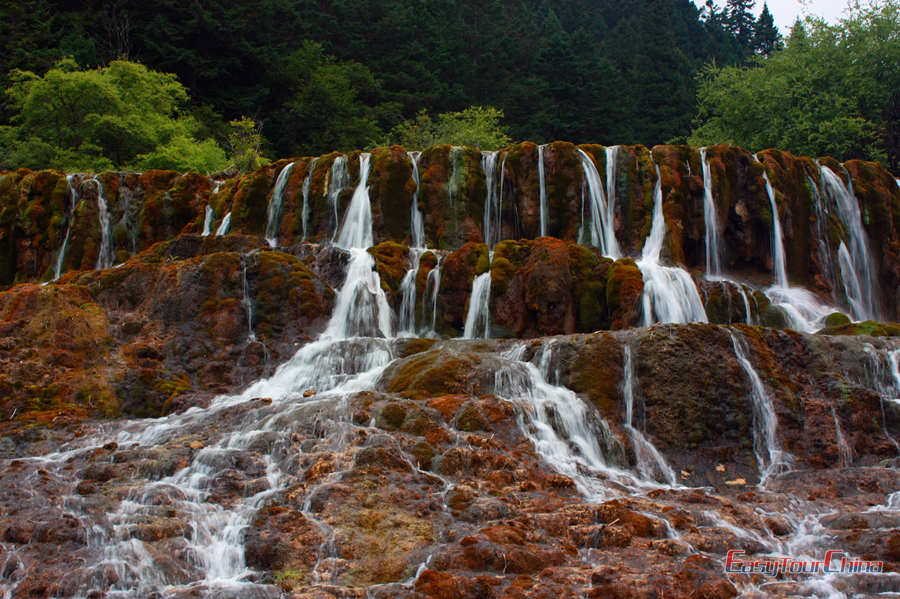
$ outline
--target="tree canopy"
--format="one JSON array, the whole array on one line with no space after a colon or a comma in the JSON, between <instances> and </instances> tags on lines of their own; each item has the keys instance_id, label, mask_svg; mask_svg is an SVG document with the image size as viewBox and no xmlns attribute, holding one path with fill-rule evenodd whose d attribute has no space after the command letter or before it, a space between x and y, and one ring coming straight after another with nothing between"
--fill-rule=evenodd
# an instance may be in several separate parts
<instances>
[{"instance_id":1,"label":"tree canopy","mask_svg":"<svg viewBox=\"0 0 900 599\"><path fill-rule=\"evenodd\" d=\"M194 137L199 128L197 121L181 109L188 99L187 92L174 75L154 72L139 64L126 61L114 61L104 68L83 70L70 58L59 62L42 77L30 71L14 70L7 94L14 112L11 125L0 128L0 160L5 167L57 168L67 170L98 170L112 168L168 168L184 170L194 169L207 172L225 168L225 153L213 139L199 140Z\"/></svg>"},{"instance_id":2,"label":"tree canopy","mask_svg":"<svg viewBox=\"0 0 900 599\"><path fill-rule=\"evenodd\" d=\"M692 0L397 0L270 0L183 2L25 0L0 7L0 87L8 90L0 107L0 167L39 166L85 169L163 166L214 171L228 162L245 169L268 156L309 155L369 146L388 140L419 146L427 139L495 147L506 139L611 143L734 143L753 148L778 146L795 152L888 160L896 168L898 152L897 0L876 0L837 25L807 19L784 41L765 3L754 19L756 0L708 0L701 11ZM227 162L221 148L232 148Z\"/></svg>"},{"instance_id":3,"label":"tree canopy","mask_svg":"<svg viewBox=\"0 0 900 599\"><path fill-rule=\"evenodd\" d=\"M749 53L723 22L703 19L692 0L420 0L364 0L325 2L314 0L250 0L240 3L212 0L199 3L166 0L150 3L134 0L67 2L60 0L27 0L0 8L0 87L9 87L12 68L45 74L59 58L70 57L88 68L100 68L123 57L143 63L152 70L175 74L191 95L181 114L191 114L198 123L197 137L214 136L221 146L227 145L227 122L246 116L261 124L265 154L282 156L320 153L370 145L424 109L431 115L464 111L469 106L491 106L501 110L509 137L544 142L560 139L582 142L655 144L687 136L696 105L696 72L711 59L722 65L741 63ZM0 120L9 121L19 109L8 102L0 112Z\"/></svg>"},{"instance_id":4,"label":"tree canopy","mask_svg":"<svg viewBox=\"0 0 900 599\"><path fill-rule=\"evenodd\" d=\"M699 112L689 142L695 144L732 143L753 150L776 147L796 153L816 156L830 154L840 159L861 158L884 161L896 170L900 150L900 2L888 0L876 5L856 6L847 18L834 25L812 18L796 23L784 49L756 59L748 66L709 66L700 73L698 84Z\"/></svg>"},{"instance_id":5,"label":"tree canopy","mask_svg":"<svg viewBox=\"0 0 900 599\"><path fill-rule=\"evenodd\" d=\"M393 128L388 137L387 144L400 144L411 150L421 150L429 146L441 144L466 145L488 150L499 149L511 143L511 139L500 122L503 117L503 112L493 107L472 106L462 111L443 113L433 118L424 109L413 119L407 120Z\"/></svg>"}]
</instances>

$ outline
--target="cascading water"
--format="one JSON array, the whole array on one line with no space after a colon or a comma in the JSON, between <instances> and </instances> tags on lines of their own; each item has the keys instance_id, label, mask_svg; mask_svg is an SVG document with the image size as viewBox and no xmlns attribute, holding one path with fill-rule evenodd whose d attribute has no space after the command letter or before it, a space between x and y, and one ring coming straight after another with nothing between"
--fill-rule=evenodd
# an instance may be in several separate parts
<instances>
[{"instance_id":1,"label":"cascading water","mask_svg":"<svg viewBox=\"0 0 900 599\"><path fill-rule=\"evenodd\" d=\"M462 183L464 175L465 166L462 155L463 148L459 146L451 146L448 156L448 160L449 176L446 184L447 196L447 213L450 220L450 230L457 231L459 227L459 217L457 205L459 200L457 196L461 191Z\"/></svg>"},{"instance_id":2,"label":"cascading water","mask_svg":"<svg viewBox=\"0 0 900 599\"><path fill-rule=\"evenodd\" d=\"M207 204L205 207L205 214L203 228L201 236L205 237L209 236L212 232L212 226L214 219L214 212L212 208Z\"/></svg>"},{"instance_id":3,"label":"cascading water","mask_svg":"<svg viewBox=\"0 0 900 599\"><path fill-rule=\"evenodd\" d=\"M696 286L689 273L682 268L659 265L659 258L665 236L666 228L662 206L661 176L657 165L656 167L657 178L654 190L654 208L650 235L645 242L641 259L637 261L644 282L644 287L642 300L644 325L648 326L656 322L669 323L709 322Z\"/></svg>"},{"instance_id":4,"label":"cascading water","mask_svg":"<svg viewBox=\"0 0 900 599\"><path fill-rule=\"evenodd\" d=\"M347 158L344 154L336 158L332 164L327 184L327 192L329 204L332 209L332 225L333 229L332 240L334 241L338 234L340 222L338 213L339 209L338 205L341 192L349 186L350 182L350 176Z\"/></svg>"},{"instance_id":5,"label":"cascading water","mask_svg":"<svg viewBox=\"0 0 900 599\"><path fill-rule=\"evenodd\" d=\"M424 231L424 220L418 205L418 199L420 183L418 164L421 152L407 152L412 168L412 176L416 185L411 204L411 242L410 253L411 267L406 273L400 285L401 303L398 315L398 336L414 336L416 332L416 284L420 260L423 253L425 244Z\"/></svg>"},{"instance_id":6,"label":"cascading water","mask_svg":"<svg viewBox=\"0 0 900 599\"><path fill-rule=\"evenodd\" d=\"M318 161L318 157L313 157L309 164L307 173L302 186L302 196L303 200L302 213L302 241L306 240L308 235L309 213L309 196L312 178L316 165Z\"/></svg>"},{"instance_id":7,"label":"cascading water","mask_svg":"<svg viewBox=\"0 0 900 599\"><path fill-rule=\"evenodd\" d=\"M66 176L67 184L67 196L70 200L68 215L66 232L56 260L53 281L57 280L61 275L66 252L71 231L74 220L75 211L80 198L77 187L73 183L75 175L70 174Z\"/></svg>"},{"instance_id":8,"label":"cascading water","mask_svg":"<svg viewBox=\"0 0 900 599\"><path fill-rule=\"evenodd\" d=\"M217 229L215 234L217 237L226 235L229 231L230 228L231 214L230 210L224 217L222 221Z\"/></svg>"},{"instance_id":9,"label":"cascading water","mask_svg":"<svg viewBox=\"0 0 900 599\"><path fill-rule=\"evenodd\" d=\"M406 273L400 285L401 303L398 315L398 326L397 328L399 336L414 336L416 333L416 294L417 296L416 283L420 260L424 250L417 248L410 248L410 253L411 267Z\"/></svg>"},{"instance_id":10,"label":"cascading water","mask_svg":"<svg viewBox=\"0 0 900 599\"><path fill-rule=\"evenodd\" d=\"M744 372L750 384L750 397L753 413L753 446L760 472L760 485L763 485L770 476L788 470L793 460L791 454L780 449L776 437L777 419L772 402L752 364L747 356L747 352L743 338L739 338L733 331L729 331L735 355Z\"/></svg>"},{"instance_id":11,"label":"cascading water","mask_svg":"<svg viewBox=\"0 0 900 599\"><path fill-rule=\"evenodd\" d=\"M832 404L831 409L835 431L835 433L840 459L840 465L843 467L851 467L853 460L853 452L845 437L836 410Z\"/></svg>"},{"instance_id":12,"label":"cascading water","mask_svg":"<svg viewBox=\"0 0 900 599\"><path fill-rule=\"evenodd\" d=\"M470 339L478 337L490 338L490 298L491 276L490 269L488 271L476 276L473 281L465 323L463 337Z\"/></svg>"},{"instance_id":13,"label":"cascading water","mask_svg":"<svg viewBox=\"0 0 900 599\"><path fill-rule=\"evenodd\" d=\"M823 192L827 201L823 203L827 211L832 204L835 208L836 215L843 226L847 236L841 243L838 252L839 265L844 289L854 317L858 320L878 319L880 315L878 304L878 286L874 271L874 264L862 220L859 203L852 191L834 171L824 165L820 165L820 170Z\"/></svg>"},{"instance_id":14,"label":"cascading water","mask_svg":"<svg viewBox=\"0 0 900 599\"><path fill-rule=\"evenodd\" d=\"M377 273L374 260L367 250L373 243L372 218L368 186L371 153L362 153L360 157L360 179L345 215L343 223L335 245L350 251L351 257L344 286L338 296L333 317L324 335L329 338L336 339L359 336L378 337L391 337L391 311Z\"/></svg>"},{"instance_id":15,"label":"cascading water","mask_svg":"<svg viewBox=\"0 0 900 599\"><path fill-rule=\"evenodd\" d=\"M332 317L320 339L303 347L269 378L257 381L239 395L216 397L208 408L192 410L151 421L124 422L112 438L122 447L163 447L179 436L203 429L208 441L183 468L158 480L136 480L125 497L90 537L96 562L84 566L97 574L85 577L83 595L100 590L108 596L133 598L186 592L207 596L279 596L278 588L257 584L244 554L244 535L253 516L270 497L299 480L294 437L298 423L329 414L334 432L321 442L333 440L332 450L346 442L344 404L345 393L371 388L393 356L388 339L354 338L362 333L390 337L390 311L371 257L365 249L372 236L367 184L369 155L361 155L360 178L338 240L352 254L344 284L340 289ZM159 506L164 504L168 513L184 526L182 565L162 565L138 532L144 522L158 518ZM241 468L256 477L236 499L225 501L217 498L218 481L247 457L249 447L264 448L258 462L249 461ZM246 258L242 256L243 301L247 310L249 338L254 338ZM100 434L93 442L86 438L74 453L92 450L109 442L110 434ZM36 459L62 466L66 454ZM310 389L316 395L311 399L303 399ZM306 513L308 520L315 522L314 515ZM259 397L271 398L260 403Z\"/></svg>"},{"instance_id":16,"label":"cascading water","mask_svg":"<svg viewBox=\"0 0 900 599\"><path fill-rule=\"evenodd\" d=\"M436 264L432 270L430 270L426 279L425 291L423 299L423 314L426 322L430 323L430 328L427 335L433 336L437 336L436 328L437 320L437 302L440 288L441 276L441 255L438 255Z\"/></svg>"},{"instance_id":17,"label":"cascading water","mask_svg":"<svg viewBox=\"0 0 900 599\"><path fill-rule=\"evenodd\" d=\"M507 364L495 372L494 395L518 407L519 429L532 443L544 462L560 473L572 479L580 493L592 501L603 501L624 491L642 492L657 487L610 463L604 454L623 454L623 448L610 430L608 424L569 389L551 384L547 380L555 344L552 339L543 344L537 357L539 365L523 360L526 347L522 345L502 354Z\"/></svg>"},{"instance_id":18,"label":"cascading water","mask_svg":"<svg viewBox=\"0 0 900 599\"><path fill-rule=\"evenodd\" d=\"M257 341L253 326L254 310L254 306L249 287L247 274L248 266L248 262L253 253L248 254L241 254L240 260L241 264L242 290L242 304L246 313L248 330L247 342L253 342Z\"/></svg>"},{"instance_id":19,"label":"cascading water","mask_svg":"<svg viewBox=\"0 0 900 599\"><path fill-rule=\"evenodd\" d=\"M412 168L412 175L416 186L413 195L411 203L411 243L413 248L425 248L424 218L420 209L419 210L418 202L420 183L420 176L418 166L418 162L422 152L407 152Z\"/></svg>"},{"instance_id":20,"label":"cascading water","mask_svg":"<svg viewBox=\"0 0 900 599\"><path fill-rule=\"evenodd\" d=\"M584 150L579 149L583 171L589 194L590 202L589 206L591 221L590 225L591 245L601 248L603 255L615 259L622 257L616 239L614 225L610 217L607 200L604 196L604 187L598 171L591 157Z\"/></svg>"},{"instance_id":21,"label":"cascading water","mask_svg":"<svg viewBox=\"0 0 900 599\"><path fill-rule=\"evenodd\" d=\"M885 405L885 401L900 405L900 360L900 349L886 350L879 350L870 344L866 344L863 349L870 359L871 367L869 371L870 381L861 381L865 383L871 383L878 393L880 400L880 408L882 419L882 429L885 436L893 445L900 455L900 443L891 435L887 425L887 419Z\"/></svg>"},{"instance_id":22,"label":"cascading water","mask_svg":"<svg viewBox=\"0 0 900 599\"><path fill-rule=\"evenodd\" d=\"M825 318L836 310L820 302L815 295L804 289L790 286L786 272L786 262L782 229L776 199L775 190L765 169L763 175L773 217L773 263L775 278L774 285L764 292L773 305L782 309L791 328L806 332L814 332L822 328Z\"/></svg>"},{"instance_id":23,"label":"cascading water","mask_svg":"<svg viewBox=\"0 0 900 599\"><path fill-rule=\"evenodd\" d=\"M706 270L708 275L718 275L721 271L718 227L715 201L712 189L713 184L710 165L707 155L707 148L700 148L704 189L704 213L706 256Z\"/></svg>"},{"instance_id":24,"label":"cascading water","mask_svg":"<svg viewBox=\"0 0 900 599\"><path fill-rule=\"evenodd\" d=\"M95 268L99 270L111 267L113 262L111 236L111 225L107 202L104 193L103 185L96 176L88 180L92 182L97 186L97 198L98 214L101 236L101 243L97 259Z\"/></svg>"},{"instance_id":25,"label":"cascading water","mask_svg":"<svg viewBox=\"0 0 900 599\"><path fill-rule=\"evenodd\" d=\"M634 384L634 372L631 348L626 344L623 351L623 378L622 391L626 409L626 416L625 427L631 438L637 468L642 477L648 480L655 480L674 486L677 482L675 474L662 455L650 441L645 438L638 428L633 424Z\"/></svg>"},{"instance_id":26,"label":"cascading water","mask_svg":"<svg viewBox=\"0 0 900 599\"><path fill-rule=\"evenodd\" d=\"M604 222L607 230L613 233L607 237L608 248L612 257L619 257L621 254L615 235L615 211L617 191L617 159L619 146L609 146L605 148L606 170L606 198L607 214Z\"/></svg>"},{"instance_id":27,"label":"cascading water","mask_svg":"<svg viewBox=\"0 0 900 599\"><path fill-rule=\"evenodd\" d=\"M775 286L785 288L789 286L786 271L786 262L782 229L776 199L775 191L765 170L764 169L763 175L772 214L773 224L773 263L775 274Z\"/></svg>"},{"instance_id":28,"label":"cascading water","mask_svg":"<svg viewBox=\"0 0 900 599\"><path fill-rule=\"evenodd\" d=\"M363 152L360 156L360 181L352 197L351 202L346 212L343 224L340 229L340 233L336 237L336 245L345 249L356 248L369 248L373 243L372 218L367 183L369 174L371 154Z\"/></svg>"},{"instance_id":29,"label":"cascading water","mask_svg":"<svg viewBox=\"0 0 900 599\"><path fill-rule=\"evenodd\" d=\"M539 145L538 149L537 164L538 168L539 186L540 236L545 236L549 233L547 227L548 211L549 211L547 194L545 182L545 170L543 154L545 145Z\"/></svg>"},{"instance_id":30,"label":"cascading water","mask_svg":"<svg viewBox=\"0 0 900 599\"><path fill-rule=\"evenodd\" d=\"M486 190L483 221L484 241L489 248L493 248L500 240L501 233L500 202L500 195L497 190L496 172L499 152L495 151L483 151L481 164L485 176Z\"/></svg>"},{"instance_id":31,"label":"cascading water","mask_svg":"<svg viewBox=\"0 0 900 599\"><path fill-rule=\"evenodd\" d=\"M284 191L295 163L291 162L284 167L279 174L267 207L267 222L265 234L265 238L270 247L276 247L278 242L278 236L281 219Z\"/></svg>"},{"instance_id":32,"label":"cascading water","mask_svg":"<svg viewBox=\"0 0 900 599\"><path fill-rule=\"evenodd\" d=\"M498 223L496 236L499 238L503 236L502 229L502 211L505 182L505 177L506 163L508 154L504 152L500 165L500 177L499 190L497 198L497 217ZM516 220L515 227L515 231L518 232L519 227L518 220Z\"/></svg>"}]
</instances>

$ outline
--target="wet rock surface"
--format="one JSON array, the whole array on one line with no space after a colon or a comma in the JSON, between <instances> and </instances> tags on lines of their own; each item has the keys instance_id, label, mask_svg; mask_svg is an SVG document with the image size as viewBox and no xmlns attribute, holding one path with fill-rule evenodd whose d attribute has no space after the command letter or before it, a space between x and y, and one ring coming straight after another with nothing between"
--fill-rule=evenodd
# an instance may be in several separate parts
<instances>
[{"instance_id":1,"label":"wet rock surface","mask_svg":"<svg viewBox=\"0 0 900 599\"><path fill-rule=\"evenodd\" d=\"M621 597L896 596L900 585L900 349L897 324L867 320L897 313L897 186L879 164L801 158L770 149L755 156L733 147L604 146L522 142L495 154L444 145L414 155L399 147L274 162L252 173L222 181L164 171L79 175L21 170L0 175L0 335L0 591L5 597L304 597ZM853 563L879 562L883 572L724 571L726 561L821 560L829 550ZM697 299L687 323L634 328L657 310L647 298ZM771 288L775 266L774 212L780 214L788 281ZM706 268L709 205L719 237L723 277ZM467 328L477 305L486 339L457 339ZM618 250L599 243L600 211ZM654 257L642 266L642 248L651 237ZM589 190L584 160L598 171ZM426 246L410 248L414 232Z\"/></svg>"},{"instance_id":2,"label":"wet rock surface","mask_svg":"<svg viewBox=\"0 0 900 599\"><path fill-rule=\"evenodd\" d=\"M533 341L482 341L396 342L397 359L382 373L374 391L307 394L300 390L280 399L237 397L155 421L91 421L16 437L15 458L3 460L0 489L3 583L13 597L116 595L116 589L139 589L136 596L437 597L575 596L608 597L730 597L753 592L815 596L823 587L850 594L895 590L896 574L839 576L825 580L807 575L724 574L727 551L737 550L754 559L776 556L821 556L827 548L883 563L893 573L900 562L899 478L890 466L897 454L884 430L897 430L897 411L886 410L887 428L858 434L849 420L844 433L854 455L847 465L804 451L803 430L814 411L775 393L779 443L796 457L792 470L771 476L762 487L752 450L753 431L742 372L727 354L729 332L753 339L754 363L769 384L791 365L762 359L788 340L764 330L695 325ZM586 465L573 477L560 472L525 433L519 418L530 406L497 395L492 373L522 371L524 360L539 367L541 380L577 387L584 384L581 354L603 348L618 356L626 343L636 348L634 370L644 430L679 475L675 487L640 476L623 425L620 362L605 435L620 439L621 453L607 452L610 470L597 471ZM806 345L807 360L837 365L858 360L863 342L880 349L879 341L795 335L788 341ZM713 376L739 402L722 409L748 421L741 424L697 417L722 401L690 387L678 392L678 370L698 380ZM852 372L805 367L810 380L793 383L795 396L829 387L829 377L853 377ZM721 359L702 365L680 346L697 337L710 347L721 342ZM669 399L651 400L654 359L664 359L670 373ZM880 407L860 396L845 416L860 422L880 416ZM456 359L467 363L458 378L446 367ZM582 484L589 479L600 483L585 494ZM698 407L676 407L679 396ZM581 390L583 402L601 390ZM705 430L695 439L687 424Z\"/></svg>"}]
</instances>

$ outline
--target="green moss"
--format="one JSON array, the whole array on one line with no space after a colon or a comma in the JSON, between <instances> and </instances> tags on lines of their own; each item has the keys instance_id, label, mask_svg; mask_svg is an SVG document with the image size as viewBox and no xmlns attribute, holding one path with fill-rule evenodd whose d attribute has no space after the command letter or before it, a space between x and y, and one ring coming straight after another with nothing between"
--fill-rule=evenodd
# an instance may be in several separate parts
<instances>
[{"instance_id":1,"label":"green moss","mask_svg":"<svg viewBox=\"0 0 900 599\"><path fill-rule=\"evenodd\" d=\"M623 377L622 347L612 335L605 333L587 338L583 347L576 353L576 357L571 367L571 373L568 385L575 393L583 394L598 408L606 419L616 416L620 393L618 386Z\"/></svg>"},{"instance_id":2,"label":"green moss","mask_svg":"<svg viewBox=\"0 0 900 599\"><path fill-rule=\"evenodd\" d=\"M392 241L385 241L369 249L369 253L373 256L381 281L381 286L391 299L395 299L403 279L409 269L408 252L407 247Z\"/></svg>"},{"instance_id":3,"label":"green moss","mask_svg":"<svg viewBox=\"0 0 900 599\"><path fill-rule=\"evenodd\" d=\"M263 235L267 224L267 218L268 198L272 184L271 177L269 173L270 167L265 167L242 178L234 197L231 209L231 230L254 235Z\"/></svg>"},{"instance_id":4,"label":"green moss","mask_svg":"<svg viewBox=\"0 0 900 599\"><path fill-rule=\"evenodd\" d=\"M880 337L893 337L900 336L900 324L894 323L882 323L869 320L858 323L850 323L831 327L827 327L819 331L818 334L831 335L862 335Z\"/></svg>"},{"instance_id":5,"label":"green moss","mask_svg":"<svg viewBox=\"0 0 900 599\"><path fill-rule=\"evenodd\" d=\"M576 305L576 330L580 332L590 332L608 328L609 324L606 286L607 274L614 261L598 255L598 251L574 244L568 244L570 272L573 286L573 295Z\"/></svg>"},{"instance_id":6,"label":"green moss","mask_svg":"<svg viewBox=\"0 0 900 599\"><path fill-rule=\"evenodd\" d=\"M394 365L387 370L384 377L386 391L414 399L421 399L456 393L465 393L468 389L467 382L477 364L476 360L463 354L448 354L439 350L431 350L413 356Z\"/></svg>"},{"instance_id":7,"label":"green moss","mask_svg":"<svg viewBox=\"0 0 900 599\"><path fill-rule=\"evenodd\" d=\"M290 591L296 588L302 587L309 584L309 571L305 570L288 569L286 570L277 570L272 572L276 584L286 591Z\"/></svg>"},{"instance_id":8,"label":"green moss","mask_svg":"<svg viewBox=\"0 0 900 599\"><path fill-rule=\"evenodd\" d=\"M830 328L842 326L846 325L851 324L851 320L848 316L844 314L839 312L835 312L827 316L824 323L825 328Z\"/></svg>"},{"instance_id":9,"label":"green moss","mask_svg":"<svg viewBox=\"0 0 900 599\"><path fill-rule=\"evenodd\" d=\"M380 238L385 238L400 242L410 239L410 206L415 189L415 182L412 176L412 164L403 147L395 145L390 147L377 147L372 150L369 184L375 229Z\"/></svg>"},{"instance_id":10,"label":"green moss","mask_svg":"<svg viewBox=\"0 0 900 599\"><path fill-rule=\"evenodd\" d=\"M492 295L499 296L503 295L506 291L512 277L515 273L516 269L510 261L504 257L497 257L496 254L491 266L491 285Z\"/></svg>"},{"instance_id":11,"label":"green moss","mask_svg":"<svg viewBox=\"0 0 900 599\"><path fill-rule=\"evenodd\" d=\"M639 269L633 260L629 258L622 258L612 264L607 272L606 285L606 304L609 315L609 326L613 329L628 328L636 323L638 304L643 291L643 278Z\"/></svg>"}]
</instances>

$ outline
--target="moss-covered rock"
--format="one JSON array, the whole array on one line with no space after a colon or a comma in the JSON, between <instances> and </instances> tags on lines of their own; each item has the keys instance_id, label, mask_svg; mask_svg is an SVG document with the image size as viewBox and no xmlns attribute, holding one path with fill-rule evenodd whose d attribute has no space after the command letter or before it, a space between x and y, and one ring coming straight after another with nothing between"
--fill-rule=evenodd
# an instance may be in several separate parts
<instances>
[{"instance_id":1,"label":"moss-covered rock","mask_svg":"<svg viewBox=\"0 0 900 599\"><path fill-rule=\"evenodd\" d=\"M441 278L438 299L438 310L437 327L439 332L452 336L456 336L461 333L465 323L466 312L474 278L490 268L488 248L484 244L469 242L447 256L441 267Z\"/></svg>"},{"instance_id":2,"label":"moss-covered rock","mask_svg":"<svg viewBox=\"0 0 900 599\"><path fill-rule=\"evenodd\" d=\"M827 335L851 335L853 336L862 335L874 337L893 337L900 336L900 324L896 323L883 323L872 321L865 321L857 323L830 324L826 321L826 327L817 333Z\"/></svg>"},{"instance_id":3,"label":"moss-covered rock","mask_svg":"<svg viewBox=\"0 0 900 599\"><path fill-rule=\"evenodd\" d=\"M607 271L606 286L606 307L610 329L621 329L638 325L641 313L641 300L643 293L643 277L636 263L631 258L623 258L614 262Z\"/></svg>"},{"instance_id":4,"label":"moss-covered rock","mask_svg":"<svg viewBox=\"0 0 900 599\"><path fill-rule=\"evenodd\" d=\"M442 145L425 149L420 159L420 190L418 198L420 209L423 213L427 246L442 249L456 249L468 242L479 242L483 240L481 226L486 190L480 152L473 148Z\"/></svg>"},{"instance_id":5,"label":"moss-covered rock","mask_svg":"<svg viewBox=\"0 0 900 599\"><path fill-rule=\"evenodd\" d=\"M408 247L392 241L385 241L369 249L369 253L373 256L381 281L381 285L388 297L390 304L396 308L399 308L399 291L403 279L410 267Z\"/></svg>"},{"instance_id":6,"label":"moss-covered rock","mask_svg":"<svg viewBox=\"0 0 900 599\"><path fill-rule=\"evenodd\" d=\"M400 243L408 243L411 238L411 203L416 189L416 185L412 175L412 163L403 146L394 145L389 147L377 147L372 150L369 190L373 217L373 227L376 241L389 240Z\"/></svg>"}]
</instances>

